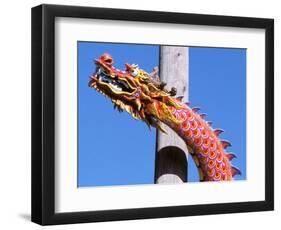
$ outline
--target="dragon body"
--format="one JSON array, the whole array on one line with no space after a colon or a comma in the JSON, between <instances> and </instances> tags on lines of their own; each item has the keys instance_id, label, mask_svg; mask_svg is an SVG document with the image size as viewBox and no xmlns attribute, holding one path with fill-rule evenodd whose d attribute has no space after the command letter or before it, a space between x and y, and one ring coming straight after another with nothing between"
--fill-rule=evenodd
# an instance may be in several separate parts
<instances>
[{"instance_id":1,"label":"dragon body","mask_svg":"<svg viewBox=\"0 0 281 230\"><path fill-rule=\"evenodd\" d=\"M163 132L165 132L160 123L160 121L166 124L172 129L184 140L195 163L198 169L200 181L228 181L232 180L234 176L241 173L239 169L231 165L231 160L236 157L233 153L226 153L227 147L231 146L230 142L220 139L219 135L224 131L220 129L213 129L210 122L204 120L206 114L198 114L199 108L190 108L188 103L181 103L181 97L175 97L175 89L168 91L164 89L165 84L154 78L136 65L125 64L126 68L124 72L113 67L113 58L108 54L103 54L100 58L95 59L96 71L91 77L88 85L112 100L114 107L121 111L125 110L135 118L144 121L148 126L157 128Z\"/></svg>"}]
</instances>

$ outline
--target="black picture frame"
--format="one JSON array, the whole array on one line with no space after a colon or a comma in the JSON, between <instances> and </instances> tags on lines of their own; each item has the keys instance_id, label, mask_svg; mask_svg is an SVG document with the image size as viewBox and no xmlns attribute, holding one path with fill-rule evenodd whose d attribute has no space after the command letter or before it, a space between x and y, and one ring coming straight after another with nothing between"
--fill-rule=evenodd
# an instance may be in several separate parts
<instances>
[{"instance_id":1,"label":"black picture frame","mask_svg":"<svg viewBox=\"0 0 281 230\"><path fill-rule=\"evenodd\" d=\"M40 5L32 9L32 207L31 211L33 222L43 225L64 224L90 222L169 217L245 212L274 210L274 204L274 19L238 17L162 12L87 7L52 5ZM54 41L55 33L54 26L56 17L121 20L130 21L164 23L222 26L248 28L260 28L265 29L265 68L266 112L265 165L265 201L231 203L179 206L112 210L63 213L55 213L55 114L55 50Z\"/></svg>"}]
</instances>

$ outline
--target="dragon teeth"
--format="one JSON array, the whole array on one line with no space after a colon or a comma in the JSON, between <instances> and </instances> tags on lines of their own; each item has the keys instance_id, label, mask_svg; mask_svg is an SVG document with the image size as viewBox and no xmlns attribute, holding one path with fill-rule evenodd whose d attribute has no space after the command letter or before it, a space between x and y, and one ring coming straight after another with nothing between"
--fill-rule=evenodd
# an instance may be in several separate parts
<instances>
[{"instance_id":1,"label":"dragon teeth","mask_svg":"<svg viewBox=\"0 0 281 230\"><path fill-rule=\"evenodd\" d=\"M122 110L123 109L125 108L125 107L123 103L121 102L120 106Z\"/></svg>"},{"instance_id":2,"label":"dragon teeth","mask_svg":"<svg viewBox=\"0 0 281 230\"><path fill-rule=\"evenodd\" d=\"M130 113L130 109L129 106L125 106L125 110L129 113Z\"/></svg>"}]
</instances>

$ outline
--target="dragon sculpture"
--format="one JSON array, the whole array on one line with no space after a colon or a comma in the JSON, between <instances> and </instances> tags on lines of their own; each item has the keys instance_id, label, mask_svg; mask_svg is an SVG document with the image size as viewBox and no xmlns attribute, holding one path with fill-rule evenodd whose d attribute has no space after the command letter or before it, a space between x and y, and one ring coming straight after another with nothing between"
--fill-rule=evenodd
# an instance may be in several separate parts
<instances>
[{"instance_id":1,"label":"dragon sculpture","mask_svg":"<svg viewBox=\"0 0 281 230\"><path fill-rule=\"evenodd\" d=\"M234 176L241 173L239 169L231 165L230 161L237 156L232 153L227 153L226 148L232 145L228 141L219 139L219 135L224 131L220 129L213 129L210 124L204 120L205 114L198 114L199 108L190 108L188 103L181 103L181 97L175 97L176 91L175 87L169 91L164 89L165 83L158 80L150 74L141 69L136 65L125 64L125 71L118 70L113 65L113 58L108 54L103 54L100 58L95 59L96 69L95 73L90 77L89 86L93 88L111 100L116 108L120 111L124 110L131 114L135 119L139 119L145 122L150 128L151 126L165 132L160 123L160 121L166 124L180 136L184 140L193 159L198 169L200 181L232 181Z\"/></svg>"}]
</instances>

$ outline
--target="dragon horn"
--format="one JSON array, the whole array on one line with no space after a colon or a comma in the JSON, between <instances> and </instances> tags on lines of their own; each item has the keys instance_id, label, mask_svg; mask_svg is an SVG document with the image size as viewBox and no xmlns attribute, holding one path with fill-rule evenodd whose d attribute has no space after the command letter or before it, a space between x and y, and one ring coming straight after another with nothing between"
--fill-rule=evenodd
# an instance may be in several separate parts
<instances>
[{"instance_id":1,"label":"dragon horn","mask_svg":"<svg viewBox=\"0 0 281 230\"><path fill-rule=\"evenodd\" d=\"M215 130L214 131L215 135L218 136L225 131L221 129L217 129Z\"/></svg>"},{"instance_id":2,"label":"dragon horn","mask_svg":"<svg viewBox=\"0 0 281 230\"><path fill-rule=\"evenodd\" d=\"M241 171L237 168L233 166L231 168L231 172L233 177L237 175L241 175Z\"/></svg>"},{"instance_id":3,"label":"dragon horn","mask_svg":"<svg viewBox=\"0 0 281 230\"><path fill-rule=\"evenodd\" d=\"M212 126L212 122L211 121L207 121L207 124L210 126Z\"/></svg>"},{"instance_id":4,"label":"dragon horn","mask_svg":"<svg viewBox=\"0 0 281 230\"><path fill-rule=\"evenodd\" d=\"M231 153L227 153L229 154L226 154L226 157L229 158L227 159L231 161L232 159L237 158L235 154Z\"/></svg>"},{"instance_id":5,"label":"dragon horn","mask_svg":"<svg viewBox=\"0 0 281 230\"><path fill-rule=\"evenodd\" d=\"M221 140L221 143L224 149L228 148L226 147L231 147L232 146L230 142L226 140Z\"/></svg>"},{"instance_id":6,"label":"dragon horn","mask_svg":"<svg viewBox=\"0 0 281 230\"><path fill-rule=\"evenodd\" d=\"M196 113L197 112L201 109L199 107L195 107L191 109L193 110L192 111Z\"/></svg>"},{"instance_id":7,"label":"dragon horn","mask_svg":"<svg viewBox=\"0 0 281 230\"><path fill-rule=\"evenodd\" d=\"M207 114L203 113L199 115L201 116L200 117L203 119L207 116L205 115Z\"/></svg>"},{"instance_id":8,"label":"dragon horn","mask_svg":"<svg viewBox=\"0 0 281 230\"><path fill-rule=\"evenodd\" d=\"M175 98L178 99L179 101L183 101L181 100L185 97L183 96L179 96Z\"/></svg>"}]
</instances>

